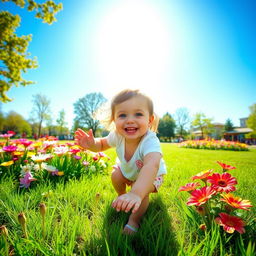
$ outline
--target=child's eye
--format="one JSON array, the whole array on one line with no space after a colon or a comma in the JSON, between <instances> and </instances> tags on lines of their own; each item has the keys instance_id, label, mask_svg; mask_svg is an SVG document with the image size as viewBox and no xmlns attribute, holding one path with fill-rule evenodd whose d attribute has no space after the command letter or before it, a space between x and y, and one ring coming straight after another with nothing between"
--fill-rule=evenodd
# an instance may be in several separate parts
<instances>
[{"instance_id":1,"label":"child's eye","mask_svg":"<svg viewBox=\"0 0 256 256\"><path fill-rule=\"evenodd\" d=\"M126 116L126 114L119 114L119 116L117 117L121 118L125 118Z\"/></svg>"},{"instance_id":2,"label":"child's eye","mask_svg":"<svg viewBox=\"0 0 256 256\"><path fill-rule=\"evenodd\" d=\"M138 117L143 116L143 113L138 112L134 115Z\"/></svg>"}]
</instances>

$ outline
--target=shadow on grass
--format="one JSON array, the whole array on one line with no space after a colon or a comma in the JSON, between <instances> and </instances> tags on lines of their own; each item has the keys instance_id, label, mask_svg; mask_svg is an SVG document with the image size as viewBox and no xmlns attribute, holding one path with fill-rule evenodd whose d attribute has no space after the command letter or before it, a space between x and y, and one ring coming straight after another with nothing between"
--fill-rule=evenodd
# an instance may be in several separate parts
<instances>
[{"instance_id":1,"label":"shadow on grass","mask_svg":"<svg viewBox=\"0 0 256 256\"><path fill-rule=\"evenodd\" d=\"M176 241L175 234L172 228L172 220L168 214L166 206L162 201L161 196L158 194L152 196L148 210L141 222L141 226L138 232L132 236L123 235L122 232L124 226L127 222L129 215L124 213L119 213L110 207L106 208L106 214L104 220L102 234L102 239L105 240L102 255L169 255L177 255L179 250L178 242Z\"/></svg>"}]
</instances>

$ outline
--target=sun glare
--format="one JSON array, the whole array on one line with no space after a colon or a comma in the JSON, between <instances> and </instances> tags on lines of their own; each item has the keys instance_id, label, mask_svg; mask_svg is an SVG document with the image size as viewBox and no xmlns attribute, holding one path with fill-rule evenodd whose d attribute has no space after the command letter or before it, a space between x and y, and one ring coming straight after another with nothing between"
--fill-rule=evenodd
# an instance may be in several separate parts
<instances>
[{"instance_id":1,"label":"sun glare","mask_svg":"<svg viewBox=\"0 0 256 256\"><path fill-rule=\"evenodd\" d=\"M108 11L102 19L97 31L95 31L94 45L95 67L100 75L102 81L105 85L108 93L107 97L112 96L114 91L118 88L138 88L150 94L156 93L156 87L164 86L168 71L170 69L169 60L171 55L170 48L170 41L168 28L166 20L159 7L155 6L151 3L142 1L130 1L122 2Z\"/></svg>"}]
</instances>

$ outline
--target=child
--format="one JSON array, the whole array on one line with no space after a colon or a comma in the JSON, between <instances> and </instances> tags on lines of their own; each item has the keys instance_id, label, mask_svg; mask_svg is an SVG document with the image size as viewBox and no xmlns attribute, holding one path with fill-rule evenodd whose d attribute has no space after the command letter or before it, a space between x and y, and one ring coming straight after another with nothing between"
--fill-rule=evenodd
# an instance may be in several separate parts
<instances>
[{"instance_id":1,"label":"child","mask_svg":"<svg viewBox=\"0 0 256 256\"><path fill-rule=\"evenodd\" d=\"M166 174L166 168L163 159L159 141L154 131L156 131L158 122L154 114L153 104L151 99L137 90L128 90L122 91L114 97L111 103L111 114L110 123L114 122L116 131L112 131L107 137L99 138L94 138L92 130L87 133L80 129L75 132L75 139L79 145L86 149L96 152L103 151L111 147L116 147L118 159L117 165L114 168L111 178L113 186L119 196L112 202L112 207L118 211L132 212L127 223L124 228L123 233L130 234L137 232L139 225L141 219L148 207L150 193L157 192L163 181L163 175ZM125 186L131 186L131 189L127 194Z\"/></svg>"}]
</instances>

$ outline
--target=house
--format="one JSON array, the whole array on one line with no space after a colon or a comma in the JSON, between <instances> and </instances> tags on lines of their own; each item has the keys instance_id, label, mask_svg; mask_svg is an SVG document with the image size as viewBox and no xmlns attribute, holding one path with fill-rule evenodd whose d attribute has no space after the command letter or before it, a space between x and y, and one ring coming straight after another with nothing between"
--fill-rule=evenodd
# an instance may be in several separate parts
<instances>
[{"instance_id":1,"label":"house","mask_svg":"<svg viewBox=\"0 0 256 256\"><path fill-rule=\"evenodd\" d=\"M240 127L236 127L231 131L225 132L223 135L225 140L232 141L236 141L250 143L248 144L254 143L254 140L249 138L249 139L245 137L245 135L253 131L252 129L247 127L246 122L248 118L240 118Z\"/></svg>"}]
</instances>

